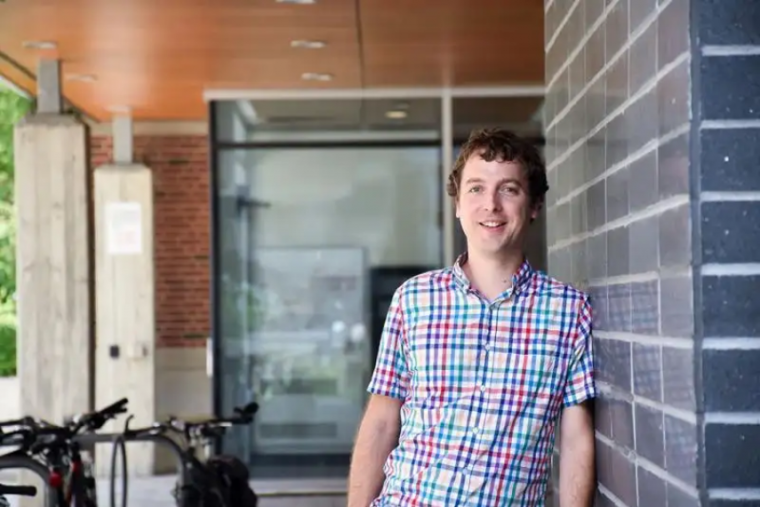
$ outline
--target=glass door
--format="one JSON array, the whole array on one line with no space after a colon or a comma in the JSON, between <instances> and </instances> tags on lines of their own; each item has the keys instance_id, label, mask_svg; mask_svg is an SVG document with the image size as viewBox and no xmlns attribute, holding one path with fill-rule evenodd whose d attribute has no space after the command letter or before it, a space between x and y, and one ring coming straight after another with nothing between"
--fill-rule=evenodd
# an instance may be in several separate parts
<instances>
[{"instance_id":1,"label":"glass door","mask_svg":"<svg viewBox=\"0 0 760 507\"><path fill-rule=\"evenodd\" d=\"M356 431L366 402L366 387L373 369L381 316L376 313L392 288L387 283L401 283L399 272L409 276L439 266L441 254L439 149L418 147L301 147L234 148L219 150L216 173L218 261L215 279L219 303L216 333L218 406L222 413L230 413L235 406L255 399L261 407L253 426L235 429L225 440L223 450L247 460L256 477L346 476Z\"/></svg>"}]
</instances>

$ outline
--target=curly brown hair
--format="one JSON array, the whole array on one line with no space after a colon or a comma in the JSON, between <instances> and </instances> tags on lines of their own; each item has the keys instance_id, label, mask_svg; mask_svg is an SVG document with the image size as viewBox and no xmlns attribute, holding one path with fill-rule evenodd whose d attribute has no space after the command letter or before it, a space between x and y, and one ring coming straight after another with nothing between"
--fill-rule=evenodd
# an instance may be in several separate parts
<instances>
[{"instance_id":1,"label":"curly brown hair","mask_svg":"<svg viewBox=\"0 0 760 507\"><path fill-rule=\"evenodd\" d=\"M539 206L543 204L546 193L549 189L545 164L539 150L532 144L510 131L498 128L476 130L471 133L468 139L462 147L449 176L446 188L447 194L456 199L461 185L462 174L465 164L475 153L488 162L495 160L506 162L516 162L521 164L528 179L529 193L532 205Z\"/></svg>"}]
</instances>

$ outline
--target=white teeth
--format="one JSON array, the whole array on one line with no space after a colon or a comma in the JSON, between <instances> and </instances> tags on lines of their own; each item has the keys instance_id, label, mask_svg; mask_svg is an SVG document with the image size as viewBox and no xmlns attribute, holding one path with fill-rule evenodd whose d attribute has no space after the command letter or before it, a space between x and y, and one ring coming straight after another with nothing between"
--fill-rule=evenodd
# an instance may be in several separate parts
<instances>
[{"instance_id":1,"label":"white teeth","mask_svg":"<svg viewBox=\"0 0 760 507\"><path fill-rule=\"evenodd\" d=\"M482 222L481 225L483 225L487 227L498 227L504 224L503 222L494 222L490 221L488 222Z\"/></svg>"}]
</instances>

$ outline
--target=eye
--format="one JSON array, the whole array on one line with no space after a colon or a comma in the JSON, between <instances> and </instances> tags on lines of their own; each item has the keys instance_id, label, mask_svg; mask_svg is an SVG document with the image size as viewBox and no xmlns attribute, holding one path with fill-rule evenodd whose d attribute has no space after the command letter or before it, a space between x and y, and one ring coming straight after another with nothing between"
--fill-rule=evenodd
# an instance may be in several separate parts
<instances>
[{"instance_id":1,"label":"eye","mask_svg":"<svg viewBox=\"0 0 760 507\"><path fill-rule=\"evenodd\" d=\"M483 186L477 185L470 187L468 191L471 193L480 192Z\"/></svg>"},{"instance_id":2,"label":"eye","mask_svg":"<svg viewBox=\"0 0 760 507\"><path fill-rule=\"evenodd\" d=\"M520 191L519 187L513 186L506 186L508 187L503 187L501 190L502 193L513 195L517 195L521 192Z\"/></svg>"}]
</instances>

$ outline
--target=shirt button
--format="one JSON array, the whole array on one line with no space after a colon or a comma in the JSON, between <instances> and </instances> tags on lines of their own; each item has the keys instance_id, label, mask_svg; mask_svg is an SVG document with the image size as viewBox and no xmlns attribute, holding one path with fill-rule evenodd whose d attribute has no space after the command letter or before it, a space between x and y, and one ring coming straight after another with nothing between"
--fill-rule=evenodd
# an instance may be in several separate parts
<instances>
[{"instance_id":1,"label":"shirt button","mask_svg":"<svg viewBox=\"0 0 760 507\"><path fill-rule=\"evenodd\" d=\"M485 385L480 385L480 390L481 392L485 392L486 388Z\"/></svg>"},{"instance_id":2,"label":"shirt button","mask_svg":"<svg viewBox=\"0 0 760 507\"><path fill-rule=\"evenodd\" d=\"M477 428L473 428L472 433L473 431L473 434L477 435L479 433L479 429L476 427Z\"/></svg>"},{"instance_id":3,"label":"shirt button","mask_svg":"<svg viewBox=\"0 0 760 507\"><path fill-rule=\"evenodd\" d=\"M486 344L485 346L485 350L487 351L490 350L490 344Z\"/></svg>"}]
</instances>

